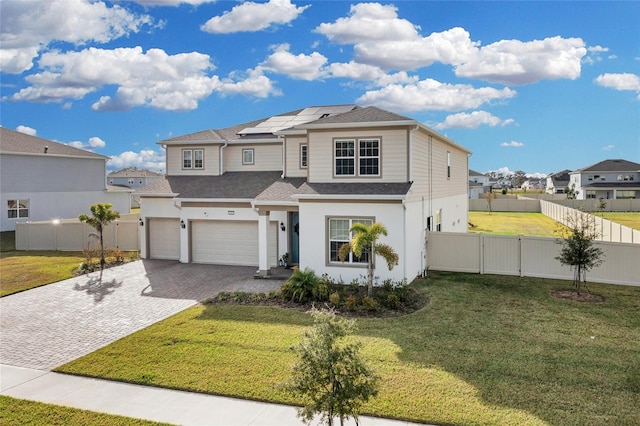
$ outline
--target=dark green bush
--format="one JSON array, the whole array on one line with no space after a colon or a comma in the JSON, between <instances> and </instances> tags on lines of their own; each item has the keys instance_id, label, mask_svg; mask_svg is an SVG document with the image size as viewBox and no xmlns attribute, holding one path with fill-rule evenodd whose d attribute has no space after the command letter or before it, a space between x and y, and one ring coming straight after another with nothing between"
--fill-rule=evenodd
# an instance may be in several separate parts
<instances>
[{"instance_id":1,"label":"dark green bush","mask_svg":"<svg viewBox=\"0 0 640 426\"><path fill-rule=\"evenodd\" d=\"M323 292L319 287L320 279L311 268L307 268L302 270L295 268L293 273L289 279L282 284L281 291L282 296L285 300L289 300L301 303L305 303L314 299L315 296L321 296ZM323 294L326 294L325 301L328 296L328 286Z\"/></svg>"}]
</instances>

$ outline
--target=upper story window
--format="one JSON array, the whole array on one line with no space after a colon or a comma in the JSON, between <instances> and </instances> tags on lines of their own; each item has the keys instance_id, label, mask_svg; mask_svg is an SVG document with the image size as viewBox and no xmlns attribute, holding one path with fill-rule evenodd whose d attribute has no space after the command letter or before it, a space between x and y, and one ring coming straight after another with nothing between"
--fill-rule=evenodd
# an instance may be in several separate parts
<instances>
[{"instance_id":1,"label":"upper story window","mask_svg":"<svg viewBox=\"0 0 640 426\"><path fill-rule=\"evenodd\" d=\"M335 167L334 172L336 176L357 176L375 176L380 176L380 139L360 139L356 141L355 139L347 139L343 140L334 140L334 161ZM356 169L356 162L358 166Z\"/></svg>"},{"instance_id":2,"label":"upper story window","mask_svg":"<svg viewBox=\"0 0 640 426\"><path fill-rule=\"evenodd\" d=\"M362 175L376 176L380 174L380 141L377 139L364 139L359 141L359 174Z\"/></svg>"},{"instance_id":3,"label":"upper story window","mask_svg":"<svg viewBox=\"0 0 640 426\"><path fill-rule=\"evenodd\" d=\"M306 144L301 144L300 147L300 167L303 168L307 168L308 166L308 145Z\"/></svg>"},{"instance_id":4,"label":"upper story window","mask_svg":"<svg viewBox=\"0 0 640 426\"><path fill-rule=\"evenodd\" d=\"M7 218L29 218L29 200L8 200L7 213Z\"/></svg>"},{"instance_id":5,"label":"upper story window","mask_svg":"<svg viewBox=\"0 0 640 426\"><path fill-rule=\"evenodd\" d=\"M128 180L128 184L134 184L134 180L133 178L129 178Z\"/></svg>"},{"instance_id":6,"label":"upper story window","mask_svg":"<svg viewBox=\"0 0 640 426\"><path fill-rule=\"evenodd\" d=\"M254 164L254 149L243 149L242 152L242 164L245 165L250 165Z\"/></svg>"},{"instance_id":7,"label":"upper story window","mask_svg":"<svg viewBox=\"0 0 640 426\"><path fill-rule=\"evenodd\" d=\"M447 179L450 179L451 175L451 154L448 150L447 152Z\"/></svg>"},{"instance_id":8,"label":"upper story window","mask_svg":"<svg viewBox=\"0 0 640 426\"><path fill-rule=\"evenodd\" d=\"M204 154L202 149L186 149L182 151L182 169L204 169Z\"/></svg>"}]
</instances>

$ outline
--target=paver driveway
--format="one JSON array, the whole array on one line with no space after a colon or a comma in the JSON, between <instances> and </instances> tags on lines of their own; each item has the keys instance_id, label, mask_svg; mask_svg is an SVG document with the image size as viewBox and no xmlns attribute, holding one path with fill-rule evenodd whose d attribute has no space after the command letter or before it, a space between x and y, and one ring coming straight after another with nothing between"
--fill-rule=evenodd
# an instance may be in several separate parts
<instances>
[{"instance_id":1,"label":"paver driveway","mask_svg":"<svg viewBox=\"0 0 640 426\"><path fill-rule=\"evenodd\" d=\"M173 261L142 260L105 270L100 281L98 272L78 277L0 298L0 363L10 365L45 370L49 370L94 351L116 340L170 316L222 291L270 291L280 287L282 280L253 280L254 267L184 264Z\"/></svg>"}]
</instances>

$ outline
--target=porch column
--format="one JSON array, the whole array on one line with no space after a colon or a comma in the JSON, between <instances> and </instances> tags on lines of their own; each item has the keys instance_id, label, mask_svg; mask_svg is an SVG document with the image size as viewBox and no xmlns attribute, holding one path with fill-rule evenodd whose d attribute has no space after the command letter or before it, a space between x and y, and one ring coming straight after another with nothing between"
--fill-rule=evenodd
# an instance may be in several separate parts
<instances>
[{"instance_id":1,"label":"porch column","mask_svg":"<svg viewBox=\"0 0 640 426\"><path fill-rule=\"evenodd\" d=\"M258 275L266 276L269 275L269 266L268 251L269 243L268 239L269 211L263 210L259 210L258 227L258 237L259 259L259 264Z\"/></svg>"}]
</instances>

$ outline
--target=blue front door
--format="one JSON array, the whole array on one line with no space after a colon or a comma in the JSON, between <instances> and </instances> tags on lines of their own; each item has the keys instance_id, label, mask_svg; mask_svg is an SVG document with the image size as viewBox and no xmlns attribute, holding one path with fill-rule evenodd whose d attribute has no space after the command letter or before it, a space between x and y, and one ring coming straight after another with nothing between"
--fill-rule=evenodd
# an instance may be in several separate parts
<instances>
[{"instance_id":1,"label":"blue front door","mask_svg":"<svg viewBox=\"0 0 640 426\"><path fill-rule=\"evenodd\" d=\"M289 212L289 231L290 263L294 265L299 264L299 212Z\"/></svg>"}]
</instances>

